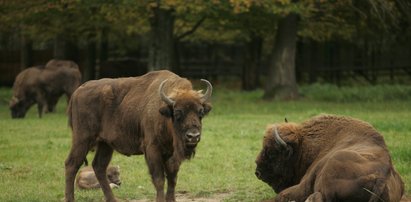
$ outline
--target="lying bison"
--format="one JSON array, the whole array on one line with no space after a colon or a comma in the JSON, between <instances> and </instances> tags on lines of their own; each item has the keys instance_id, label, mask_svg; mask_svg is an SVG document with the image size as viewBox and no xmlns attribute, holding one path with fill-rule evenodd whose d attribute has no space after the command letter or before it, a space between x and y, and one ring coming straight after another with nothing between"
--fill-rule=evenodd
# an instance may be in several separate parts
<instances>
[{"instance_id":1,"label":"lying bison","mask_svg":"<svg viewBox=\"0 0 411 202\"><path fill-rule=\"evenodd\" d=\"M100 185L97 179L92 167L88 166L85 167L81 169L80 169L79 173L76 178L76 184L78 188L83 189L91 189L100 188ZM112 188L117 188L121 185L120 174L120 167L118 166L108 166L107 171L107 178L110 184L108 185Z\"/></svg>"},{"instance_id":2,"label":"lying bison","mask_svg":"<svg viewBox=\"0 0 411 202\"><path fill-rule=\"evenodd\" d=\"M23 118L31 106L37 104L39 118L44 112L53 112L59 99L64 93L69 99L76 88L80 85L81 79L81 74L77 65L73 61L52 60L47 63L45 67L39 66L28 68L18 74L13 85L13 95L10 101L9 107L11 111L12 118Z\"/></svg>"},{"instance_id":3,"label":"lying bison","mask_svg":"<svg viewBox=\"0 0 411 202\"><path fill-rule=\"evenodd\" d=\"M92 165L107 201L116 201L106 177L106 168L110 161L114 150L127 156L144 154L152 180L157 192L157 201L175 201L175 189L179 167L183 160L188 159L194 156L196 147L201 138L202 118L211 110L210 99L212 92L212 86L208 81L204 80L208 87L204 94L193 90L191 82L168 71L154 71L139 77L135 77L89 81L81 86L74 92L68 108L69 123L72 129L72 146L69 154L65 162L66 172L66 178L65 201L74 201L74 180L76 173L91 149L96 148L96 152ZM167 178L167 193L164 197L164 188L165 178Z\"/></svg>"},{"instance_id":4,"label":"lying bison","mask_svg":"<svg viewBox=\"0 0 411 202\"><path fill-rule=\"evenodd\" d=\"M268 127L263 142L263 148L256 160L257 167L256 172L257 177L271 186L277 194L274 201L380 201L400 202L404 189L404 183L392 164L391 159L383 138L371 125L362 121L346 117L327 115L321 115L299 124L289 123L276 124Z\"/></svg>"}]
</instances>

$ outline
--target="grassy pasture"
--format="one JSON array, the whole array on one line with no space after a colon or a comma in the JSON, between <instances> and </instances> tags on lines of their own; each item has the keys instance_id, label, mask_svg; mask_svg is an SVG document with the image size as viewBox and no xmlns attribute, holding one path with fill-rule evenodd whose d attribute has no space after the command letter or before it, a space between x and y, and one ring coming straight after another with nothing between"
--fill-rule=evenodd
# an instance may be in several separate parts
<instances>
[{"instance_id":1,"label":"grassy pasture","mask_svg":"<svg viewBox=\"0 0 411 202\"><path fill-rule=\"evenodd\" d=\"M274 192L266 185L254 176L255 165L254 160L260 149L263 134L266 124L283 121L285 116L290 121L299 122L321 113L347 115L370 122L383 134L392 155L394 163L406 184L406 195L411 195L411 148L411 87L403 86L387 86L344 88L339 89L333 86L315 85L301 87L301 93L306 97L297 101L261 101L262 91L241 92L216 85L213 97L213 110L203 121L203 137L194 160L184 162L180 171L176 190L190 198L211 197L225 193L224 201L260 201L274 196ZM10 89L2 88L0 94L0 201L62 201L64 194L64 161L71 145L71 137L65 114L66 103L63 98L58 104L57 113L45 115L42 119L37 118L34 106L24 120L11 120L7 104L11 94ZM122 187L114 191L117 197L124 200L145 199L153 200L155 196L154 188L149 177L143 156L128 157L115 153L111 163L121 166ZM101 191L77 191L75 194L77 201L102 201L103 195ZM90 153L88 158L91 163L94 153Z\"/></svg>"}]
</instances>

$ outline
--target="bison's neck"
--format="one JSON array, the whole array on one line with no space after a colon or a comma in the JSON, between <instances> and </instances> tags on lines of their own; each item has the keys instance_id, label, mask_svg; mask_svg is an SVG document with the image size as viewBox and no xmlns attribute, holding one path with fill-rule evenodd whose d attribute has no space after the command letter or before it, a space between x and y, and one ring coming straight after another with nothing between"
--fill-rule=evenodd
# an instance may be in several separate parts
<instances>
[{"instance_id":1,"label":"bison's neck","mask_svg":"<svg viewBox=\"0 0 411 202\"><path fill-rule=\"evenodd\" d=\"M301 141L298 153L298 159L295 166L296 169L295 174L299 180L311 169L311 165L328 153L335 144L335 140L330 140L330 136L324 136L313 133L307 132L302 133L305 134L310 134L300 137Z\"/></svg>"}]
</instances>

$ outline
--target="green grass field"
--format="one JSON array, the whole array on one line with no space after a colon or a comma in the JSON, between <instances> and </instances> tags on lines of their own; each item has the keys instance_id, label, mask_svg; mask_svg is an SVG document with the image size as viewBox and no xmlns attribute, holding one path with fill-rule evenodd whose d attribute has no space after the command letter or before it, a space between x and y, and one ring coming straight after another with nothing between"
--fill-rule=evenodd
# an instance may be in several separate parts
<instances>
[{"instance_id":1,"label":"green grass field","mask_svg":"<svg viewBox=\"0 0 411 202\"><path fill-rule=\"evenodd\" d=\"M262 91L242 92L216 86L213 97L213 111L203 120L203 136L193 160L184 162L180 170L176 190L189 198L209 197L224 194L224 201L260 201L274 196L274 192L265 184L254 176L255 165L254 161L261 147L263 133L267 124L284 121L284 117L293 122L299 122L322 113L345 115L368 121L383 134L392 155L394 164L406 184L406 195L411 195L411 151L410 147L411 135L411 86L388 86L345 88L338 89L332 86L314 85L299 88L305 97L297 101L273 101L269 102L261 100ZM0 94L0 201L61 201L64 197L64 161L71 145L71 136L65 113L66 103L64 99L60 100L56 114L47 114L40 120L36 115L36 107L31 109L25 119L11 120L7 104L11 94L10 89L2 88ZM155 196L154 188L149 177L143 156L128 157L115 153L111 163L121 167L122 187L114 191L117 198L124 200L146 199L153 200ZM95 191L75 191L76 201L102 201L103 195L99 189ZM93 157L93 152L88 155L89 162Z\"/></svg>"}]
</instances>

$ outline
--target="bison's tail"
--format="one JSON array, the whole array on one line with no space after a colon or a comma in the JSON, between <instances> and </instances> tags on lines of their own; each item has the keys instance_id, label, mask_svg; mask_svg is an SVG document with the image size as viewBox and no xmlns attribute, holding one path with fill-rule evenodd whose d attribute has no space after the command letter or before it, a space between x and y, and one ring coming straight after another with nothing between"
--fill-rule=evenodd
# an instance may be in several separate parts
<instances>
[{"instance_id":1,"label":"bison's tail","mask_svg":"<svg viewBox=\"0 0 411 202\"><path fill-rule=\"evenodd\" d=\"M385 180L379 179L377 179L374 186L372 190L367 190L369 189L363 188L363 189L371 194L371 196L368 202L386 202L382 197L385 187Z\"/></svg>"},{"instance_id":2,"label":"bison's tail","mask_svg":"<svg viewBox=\"0 0 411 202\"><path fill-rule=\"evenodd\" d=\"M387 178L390 172L390 171L389 167L385 172L383 176L386 176L382 178L379 177L375 179L374 184L372 188L372 190L369 190L365 188L363 189L371 194L369 201L370 202L388 202L384 193L386 191L386 184Z\"/></svg>"},{"instance_id":3,"label":"bison's tail","mask_svg":"<svg viewBox=\"0 0 411 202\"><path fill-rule=\"evenodd\" d=\"M72 108L73 96L72 96L69 101L68 104L67 111L66 111L68 118L68 124L71 129L72 127Z\"/></svg>"}]
</instances>

